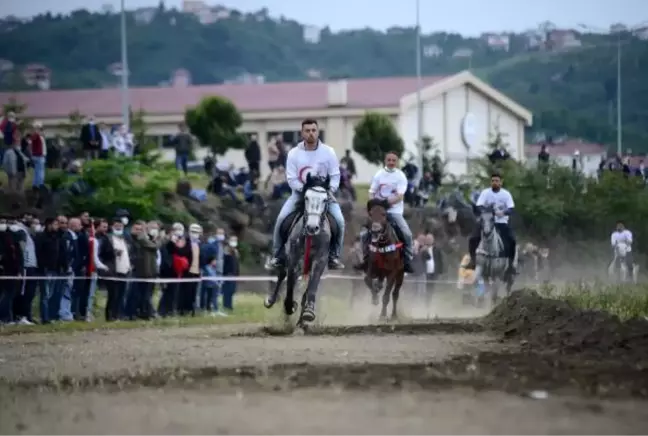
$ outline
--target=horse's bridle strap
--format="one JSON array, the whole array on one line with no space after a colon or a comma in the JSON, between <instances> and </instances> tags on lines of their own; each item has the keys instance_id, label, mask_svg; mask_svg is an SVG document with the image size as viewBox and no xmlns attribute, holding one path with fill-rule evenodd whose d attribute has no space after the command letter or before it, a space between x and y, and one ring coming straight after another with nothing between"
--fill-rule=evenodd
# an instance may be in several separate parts
<instances>
[{"instance_id":1,"label":"horse's bridle strap","mask_svg":"<svg viewBox=\"0 0 648 436\"><path fill-rule=\"evenodd\" d=\"M371 252L384 253L388 253L393 252L397 250L403 246L403 243L399 243L395 244L391 244L387 246L381 247L376 247L375 245L371 244L369 245L369 249Z\"/></svg>"}]
</instances>

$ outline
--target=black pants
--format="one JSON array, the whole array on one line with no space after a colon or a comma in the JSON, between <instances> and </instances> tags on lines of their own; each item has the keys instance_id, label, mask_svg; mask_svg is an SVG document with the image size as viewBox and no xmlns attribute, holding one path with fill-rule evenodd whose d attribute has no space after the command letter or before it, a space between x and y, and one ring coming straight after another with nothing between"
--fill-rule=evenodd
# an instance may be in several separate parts
<instances>
[{"instance_id":1,"label":"black pants","mask_svg":"<svg viewBox=\"0 0 648 436\"><path fill-rule=\"evenodd\" d=\"M127 283L126 281L106 279L107 297L107 301L105 311L105 315L106 321L115 321L120 319L122 315L122 311ZM122 279L126 278L126 274L115 274L115 278Z\"/></svg>"},{"instance_id":2,"label":"black pants","mask_svg":"<svg viewBox=\"0 0 648 436\"><path fill-rule=\"evenodd\" d=\"M199 282L196 281L192 282L181 282L179 289L179 305L178 307L180 316L190 314L195 317L195 304L198 286ZM187 279L195 279L199 277L197 274L187 273L184 278Z\"/></svg>"},{"instance_id":3,"label":"black pants","mask_svg":"<svg viewBox=\"0 0 648 436\"><path fill-rule=\"evenodd\" d=\"M178 291L180 286L180 282L174 282L170 283L167 283L163 285L162 293L158 308L158 314L163 317L171 316L175 315L175 313L178 307Z\"/></svg>"},{"instance_id":4,"label":"black pants","mask_svg":"<svg viewBox=\"0 0 648 436\"><path fill-rule=\"evenodd\" d=\"M248 162L249 173L251 174L255 173L258 177L260 174L260 164L257 160L257 162Z\"/></svg>"},{"instance_id":5,"label":"black pants","mask_svg":"<svg viewBox=\"0 0 648 436\"><path fill-rule=\"evenodd\" d=\"M153 293L155 284L147 282L142 282L137 284L137 292L140 293L139 299L139 303L137 309L137 315L143 319L151 319L154 315L154 310L152 302Z\"/></svg>"},{"instance_id":6,"label":"black pants","mask_svg":"<svg viewBox=\"0 0 648 436\"><path fill-rule=\"evenodd\" d=\"M32 309L32 304L35 297L38 285L38 280L23 280L14 301L14 315L16 319L25 318L28 320L33 322ZM30 268L25 269L25 277L33 277L38 276L36 268Z\"/></svg>"},{"instance_id":7,"label":"black pants","mask_svg":"<svg viewBox=\"0 0 648 436\"><path fill-rule=\"evenodd\" d=\"M507 257L512 261L514 260L516 251L516 240L512 229L509 224L503 223L495 223L495 228L498 232L500 236L504 241L505 244L508 248ZM469 239L469 253L472 259L475 260L475 254L480 242L481 236L481 228L478 224L474 229L473 233Z\"/></svg>"},{"instance_id":8,"label":"black pants","mask_svg":"<svg viewBox=\"0 0 648 436\"><path fill-rule=\"evenodd\" d=\"M11 279L9 280L0 280L0 323L5 323L14 322L17 320L14 314L14 302L22 287L23 280L19 279ZM10 274L14 276L18 274Z\"/></svg>"}]
</instances>

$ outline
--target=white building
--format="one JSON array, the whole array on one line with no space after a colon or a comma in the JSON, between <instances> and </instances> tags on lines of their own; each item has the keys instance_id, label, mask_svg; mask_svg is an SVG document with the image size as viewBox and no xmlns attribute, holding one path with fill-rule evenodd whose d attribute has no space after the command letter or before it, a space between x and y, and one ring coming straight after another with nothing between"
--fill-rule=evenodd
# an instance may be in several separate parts
<instances>
[{"instance_id":1,"label":"white building","mask_svg":"<svg viewBox=\"0 0 648 436\"><path fill-rule=\"evenodd\" d=\"M447 171L456 176L467 174L468 169L468 160L485 154L491 137L498 131L504 135L508 144L508 151L516 159L524 159L524 128L532 124L532 113L478 78L467 70L433 84L421 91L424 134L432 137L439 146L443 158L448 161ZM418 119L416 93L402 97L400 104L400 114L398 118L400 133L410 153L417 154L416 147Z\"/></svg>"},{"instance_id":2,"label":"white building","mask_svg":"<svg viewBox=\"0 0 648 436\"><path fill-rule=\"evenodd\" d=\"M319 43L321 38L321 30L318 26L306 25L303 28L303 37L304 41L308 43L315 44Z\"/></svg>"}]
</instances>

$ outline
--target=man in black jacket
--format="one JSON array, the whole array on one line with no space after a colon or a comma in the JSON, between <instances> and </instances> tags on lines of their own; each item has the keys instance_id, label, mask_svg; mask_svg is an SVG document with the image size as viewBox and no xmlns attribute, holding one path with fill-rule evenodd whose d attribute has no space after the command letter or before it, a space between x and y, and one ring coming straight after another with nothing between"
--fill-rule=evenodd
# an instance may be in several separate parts
<instances>
[{"instance_id":1,"label":"man in black jacket","mask_svg":"<svg viewBox=\"0 0 648 436\"><path fill-rule=\"evenodd\" d=\"M251 175L255 173L255 174L260 175L260 171L261 151L256 135L252 135L249 143L245 151L245 157L248 164L249 172Z\"/></svg>"},{"instance_id":2,"label":"man in black jacket","mask_svg":"<svg viewBox=\"0 0 648 436\"><path fill-rule=\"evenodd\" d=\"M45 221L45 229L39 236L36 241L36 250L40 275L47 278L42 281L40 288L40 309L41 323L46 324L55 319L58 314L59 299L58 304L53 297L60 285L62 275L67 264L67 259L64 242L61 237L58 221L54 218L47 218ZM56 305L56 311L51 307ZM55 317L51 317L54 313Z\"/></svg>"},{"instance_id":3,"label":"man in black jacket","mask_svg":"<svg viewBox=\"0 0 648 436\"><path fill-rule=\"evenodd\" d=\"M96 124L93 116L89 116L86 121L86 123L81 127L80 138L86 159L98 159L102 141L100 129Z\"/></svg>"},{"instance_id":4,"label":"man in black jacket","mask_svg":"<svg viewBox=\"0 0 648 436\"><path fill-rule=\"evenodd\" d=\"M23 274L24 268L24 260L22 248L19 242L17 225L10 217L4 216L0 216L0 275L7 277L15 277L14 279L4 280L0 280L0 324L7 324L15 322L13 311L14 300L20 291L22 284L22 279L20 278Z\"/></svg>"}]
</instances>

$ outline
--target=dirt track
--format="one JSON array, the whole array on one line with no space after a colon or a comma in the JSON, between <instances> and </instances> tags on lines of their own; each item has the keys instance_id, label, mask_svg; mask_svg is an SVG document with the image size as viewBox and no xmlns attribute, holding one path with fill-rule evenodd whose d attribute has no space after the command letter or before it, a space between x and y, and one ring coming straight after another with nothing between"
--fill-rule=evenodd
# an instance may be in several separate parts
<instances>
[{"instance_id":1,"label":"dirt track","mask_svg":"<svg viewBox=\"0 0 648 436\"><path fill-rule=\"evenodd\" d=\"M92 332L53 335L35 334L0 337L0 433L218 433L222 434L245 433L382 433L523 433L638 434L648 432L647 402L648 374L643 361L633 358L631 367L617 356L609 361L597 355L589 361L578 354L557 353L549 347L537 350L527 340L503 341L475 323L438 323L430 324L336 328L327 328L306 336L270 336L257 326ZM547 399L529 398L547 392Z\"/></svg>"}]
</instances>

